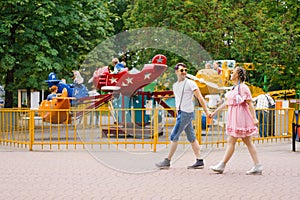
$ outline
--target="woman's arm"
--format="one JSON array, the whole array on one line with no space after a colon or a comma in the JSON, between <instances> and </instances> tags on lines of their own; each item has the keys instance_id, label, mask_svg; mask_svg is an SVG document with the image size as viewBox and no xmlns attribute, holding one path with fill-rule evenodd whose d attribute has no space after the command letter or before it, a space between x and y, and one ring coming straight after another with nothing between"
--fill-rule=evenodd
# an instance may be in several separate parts
<instances>
[{"instance_id":1,"label":"woman's arm","mask_svg":"<svg viewBox=\"0 0 300 200\"><path fill-rule=\"evenodd\" d=\"M221 110L223 110L226 106L226 101L224 101L218 108L214 110L210 116L211 118L217 113Z\"/></svg>"},{"instance_id":2,"label":"woman's arm","mask_svg":"<svg viewBox=\"0 0 300 200\"><path fill-rule=\"evenodd\" d=\"M251 100L247 100L247 104L249 105L250 114L251 112L254 124L258 124L259 123L256 117L255 110L253 103Z\"/></svg>"}]
</instances>

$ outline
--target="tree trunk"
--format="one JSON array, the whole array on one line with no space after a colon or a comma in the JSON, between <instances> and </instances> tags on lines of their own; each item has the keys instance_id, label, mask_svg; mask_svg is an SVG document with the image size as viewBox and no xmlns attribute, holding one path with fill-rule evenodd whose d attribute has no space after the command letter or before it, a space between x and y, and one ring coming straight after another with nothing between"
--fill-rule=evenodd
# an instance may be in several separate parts
<instances>
[{"instance_id":1,"label":"tree trunk","mask_svg":"<svg viewBox=\"0 0 300 200\"><path fill-rule=\"evenodd\" d=\"M12 69L8 71L6 76L5 85L5 89L4 87L5 93L5 106L3 107L8 108L12 108L13 106L13 93L12 89L11 84L13 84L14 76L14 70Z\"/></svg>"}]
</instances>

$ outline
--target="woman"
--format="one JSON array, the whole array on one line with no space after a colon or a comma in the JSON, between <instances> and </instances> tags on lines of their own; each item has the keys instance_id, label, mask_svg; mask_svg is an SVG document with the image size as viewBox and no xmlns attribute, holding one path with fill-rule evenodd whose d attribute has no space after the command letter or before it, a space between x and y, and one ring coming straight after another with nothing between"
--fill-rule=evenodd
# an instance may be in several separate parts
<instances>
[{"instance_id":1,"label":"woman","mask_svg":"<svg viewBox=\"0 0 300 200\"><path fill-rule=\"evenodd\" d=\"M252 142L252 136L257 134L258 130L257 125L258 121L255 114L255 110L252 101L252 97L248 86L244 82L246 78L246 70L240 67L234 69L231 79L234 82L235 86L227 95L227 100L218 108L212 113L210 117L213 117L216 113L222 109L227 105L228 107L228 115L226 127L227 141L227 146L224 157L221 162L217 165L211 167L212 171L219 173L223 173L224 170L227 163L233 155L235 149L235 145L238 138L241 138L246 145L253 161L254 167L250 170L246 172L247 175L258 174L262 174L262 167L259 162L255 145Z\"/></svg>"},{"instance_id":2,"label":"woman","mask_svg":"<svg viewBox=\"0 0 300 200\"><path fill-rule=\"evenodd\" d=\"M58 89L59 88L55 85L54 85L49 89L50 91L52 93L47 96L47 101L51 101L54 97L56 97Z\"/></svg>"}]
</instances>

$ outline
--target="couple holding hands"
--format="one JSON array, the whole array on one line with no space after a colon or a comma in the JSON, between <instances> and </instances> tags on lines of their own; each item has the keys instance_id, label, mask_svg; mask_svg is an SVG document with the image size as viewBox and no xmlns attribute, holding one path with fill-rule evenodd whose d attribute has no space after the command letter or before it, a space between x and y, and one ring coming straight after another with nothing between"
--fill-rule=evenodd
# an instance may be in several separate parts
<instances>
[{"instance_id":1,"label":"couple holding hands","mask_svg":"<svg viewBox=\"0 0 300 200\"><path fill-rule=\"evenodd\" d=\"M194 129L192 123L194 116L194 106L192 100L194 95L198 99L204 110L207 116L211 118L227 106L228 112L226 125L227 145L223 159L216 165L210 167L210 169L217 173L223 173L226 165L234 153L236 141L240 138L246 145L251 156L254 165L250 170L246 172L247 175L262 174L262 166L259 162L255 145L252 142L252 136L258 134L258 129L257 127L258 121L256 117L254 105L253 107L251 92L248 87L244 82L246 78L246 70L241 67L236 67L233 72L231 78L235 85L232 90L228 92L227 100L214 111L210 112L207 108L205 101L198 87L195 82L186 78L187 72L187 66L183 63L178 63L175 67L175 71L177 78L177 82L174 83L173 88L177 112L176 124L175 125L170 136L171 143L168 156L161 162L155 164L160 169L168 169L170 166L171 159L176 151L180 134L185 131L188 140L191 144L194 153L196 157L196 162L187 168L190 169L199 169L204 168L204 162L200 154L200 147L195 135Z\"/></svg>"}]
</instances>

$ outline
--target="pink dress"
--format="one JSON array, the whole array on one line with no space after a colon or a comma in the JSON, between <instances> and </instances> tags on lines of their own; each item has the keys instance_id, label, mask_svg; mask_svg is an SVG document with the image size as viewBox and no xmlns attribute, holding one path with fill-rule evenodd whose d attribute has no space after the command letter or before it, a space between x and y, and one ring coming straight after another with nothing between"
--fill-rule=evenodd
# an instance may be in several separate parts
<instances>
[{"instance_id":1,"label":"pink dress","mask_svg":"<svg viewBox=\"0 0 300 200\"><path fill-rule=\"evenodd\" d=\"M249 106L246 101L251 100L252 102L252 97L249 89L248 86L241 82L240 87L236 86L233 90L229 91L227 95L227 100L228 112L226 128L226 134L234 137L241 138L257 134L258 133L258 129L253 120L252 115L249 109Z\"/></svg>"}]
</instances>

